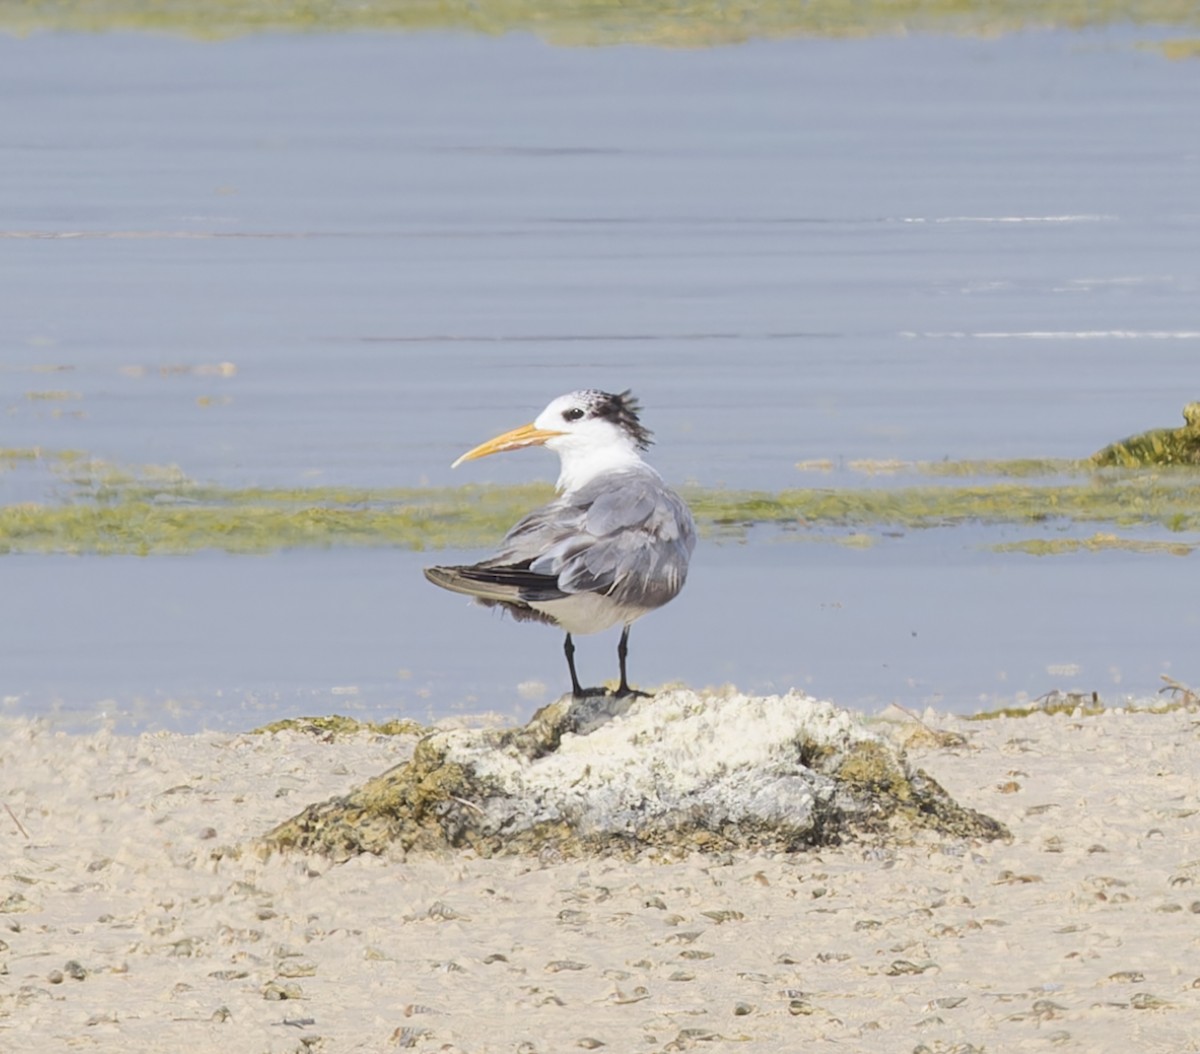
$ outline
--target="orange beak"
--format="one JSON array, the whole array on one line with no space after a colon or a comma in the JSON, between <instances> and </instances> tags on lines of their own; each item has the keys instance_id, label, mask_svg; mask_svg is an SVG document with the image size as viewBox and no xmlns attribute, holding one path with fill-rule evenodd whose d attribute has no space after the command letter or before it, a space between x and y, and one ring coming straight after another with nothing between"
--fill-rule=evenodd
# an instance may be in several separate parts
<instances>
[{"instance_id":1,"label":"orange beak","mask_svg":"<svg viewBox=\"0 0 1200 1054\"><path fill-rule=\"evenodd\" d=\"M505 451L544 444L548 440L563 433L559 431L540 429L531 423L509 431L483 443L460 456L450 467L455 468L462 463Z\"/></svg>"}]
</instances>

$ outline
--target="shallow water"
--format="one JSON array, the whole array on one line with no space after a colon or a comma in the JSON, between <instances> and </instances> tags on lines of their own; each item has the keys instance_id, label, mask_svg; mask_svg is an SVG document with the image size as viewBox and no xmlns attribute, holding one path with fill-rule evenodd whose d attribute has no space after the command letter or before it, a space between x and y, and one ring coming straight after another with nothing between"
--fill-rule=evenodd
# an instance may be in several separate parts
<instances>
[{"instance_id":1,"label":"shallow water","mask_svg":"<svg viewBox=\"0 0 1200 1054\"><path fill-rule=\"evenodd\" d=\"M6 581L21 599L20 610L4 609L6 711L53 713L84 728L98 717L173 727L249 727L290 715L337 712L378 719L400 715L421 720L491 711L516 721L568 686L560 634L546 627L518 624L427 585L419 574L429 557L402 551L343 551L258 557L111 558L11 557L2 565ZM1156 689L1161 673L1187 679L1200 624L1181 560L1114 553L1044 559L980 554L961 530L918 532L866 550L799 542L701 546L686 590L675 603L636 624L631 635L629 667L633 682L651 686L678 680L697 687L732 683L749 692L776 692L795 687L871 712L891 702L969 712L1056 688L1096 690L1109 702ZM615 632L577 640L577 664L585 684L616 677Z\"/></svg>"},{"instance_id":2,"label":"shallow water","mask_svg":"<svg viewBox=\"0 0 1200 1054\"><path fill-rule=\"evenodd\" d=\"M653 460L670 480L775 489L814 481L797 460L1076 457L1145 427L1176 424L1183 402L1200 397L1199 153L1187 130L1200 110L1198 67L1137 48L1148 30L965 39L798 40L695 51L554 49L532 39L430 35L260 36L211 44L129 35L0 38L2 91L0 389L5 447L74 448L123 463L176 463L192 477L228 485L400 485L552 478L553 458L533 452L448 470L464 448L531 417L551 396L580 385L636 390L659 441ZM13 709L134 712L141 723L240 724L268 714L353 708L427 716L489 708L517 717L559 690L564 672L556 634L496 620L426 586L413 554L322 552L259 558L0 558L0 689ZM1195 678L1189 559L1113 554L1037 560L980 549L993 533L929 531L868 549L786 543L702 548L685 596L634 629L635 678L813 690L864 708L894 699L971 711L987 697L1067 687L1150 694L1162 673ZM582 642L580 662L593 679L614 673L608 637ZM830 485L862 480L835 470Z\"/></svg>"}]
</instances>

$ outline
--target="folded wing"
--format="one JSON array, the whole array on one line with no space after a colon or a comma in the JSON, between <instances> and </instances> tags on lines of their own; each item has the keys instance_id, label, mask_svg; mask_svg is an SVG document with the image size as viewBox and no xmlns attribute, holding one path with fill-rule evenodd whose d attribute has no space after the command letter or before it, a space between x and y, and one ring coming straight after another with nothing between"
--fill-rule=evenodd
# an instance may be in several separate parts
<instances>
[{"instance_id":1,"label":"folded wing","mask_svg":"<svg viewBox=\"0 0 1200 1054\"><path fill-rule=\"evenodd\" d=\"M695 528L688 508L651 469L638 469L607 474L527 515L509 532L496 556L470 567L428 568L425 575L437 585L493 603L520 606L551 601L575 594L593 592L608 595L623 606L648 610L669 601L684 584L689 558L695 543Z\"/></svg>"}]
</instances>

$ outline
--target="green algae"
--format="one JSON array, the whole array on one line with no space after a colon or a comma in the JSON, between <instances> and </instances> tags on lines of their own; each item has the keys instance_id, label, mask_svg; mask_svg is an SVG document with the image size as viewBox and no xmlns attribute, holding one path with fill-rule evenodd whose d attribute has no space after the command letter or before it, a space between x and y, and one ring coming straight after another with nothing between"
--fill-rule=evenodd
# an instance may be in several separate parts
<instances>
[{"instance_id":1,"label":"green algae","mask_svg":"<svg viewBox=\"0 0 1200 1054\"><path fill-rule=\"evenodd\" d=\"M491 35L529 31L550 42L570 46L630 43L671 47L699 47L788 36L849 37L935 32L990 36L1036 28L1086 28L1120 23L1190 27L1200 24L1200 14L1190 0L903 0L812 0L801 4L783 0L682 0L665 5L657 0L589 0L588 4L545 0L364 0L351 4L297 0L283 5L276 0L191 0L187 4L157 0L0 0L0 28L11 32L131 30L180 33L204 39L270 31L311 32L452 30Z\"/></svg>"},{"instance_id":2,"label":"green algae","mask_svg":"<svg viewBox=\"0 0 1200 1054\"><path fill-rule=\"evenodd\" d=\"M847 462L845 467L853 472L871 477L910 475L933 477L1047 478L1084 473L1095 467L1090 459L1023 458L1019 459L978 459L927 461L907 461L892 459L857 459ZM831 460L797 462L795 467L802 471L830 472L837 467Z\"/></svg>"},{"instance_id":3,"label":"green algae","mask_svg":"<svg viewBox=\"0 0 1200 1054\"><path fill-rule=\"evenodd\" d=\"M1069 695L1043 703L1036 702L1026 706L1003 707L966 716L964 720L976 722L995 720L1003 718L1024 718L1036 715L1052 716L1061 714L1083 716L1097 716L1106 712L1106 707L1099 702L1096 692L1089 697Z\"/></svg>"},{"instance_id":4,"label":"green algae","mask_svg":"<svg viewBox=\"0 0 1200 1054\"><path fill-rule=\"evenodd\" d=\"M1063 715L1093 717L1107 713L1108 709L1097 692L1063 692L1055 690L1026 705L1005 707L965 716L966 721L986 721L1004 718L1025 718L1036 715ZM1160 675L1164 685L1158 689L1158 694L1167 697L1165 702L1149 705L1140 705L1121 702L1120 709L1126 713L1160 714L1184 710L1193 710L1200 706L1200 694L1189 686L1166 675Z\"/></svg>"},{"instance_id":5,"label":"green algae","mask_svg":"<svg viewBox=\"0 0 1200 1054\"><path fill-rule=\"evenodd\" d=\"M1148 466L1200 466L1200 402L1192 402L1183 408L1184 425L1179 428L1161 428L1125 438L1102 449L1091 457L1092 464L1102 467L1114 466L1128 468Z\"/></svg>"},{"instance_id":6,"label":"green algae","mask_svg":"<svg viewBox=\"0 0 1200 1054\"><path fill-rule=\"evenodd\" d=\"M282 719L253 730L250 734L270 734L288 731L327 738L334 738L364 733L386 736L415 736L424 734L427 730L415 721L404 719L395 719L379 723L360 720L342 715L332 714L328 715Z\"/></svg>"},{"instance_id":7,"label":"green algae","mask_svg":"<svg viewBox=\"0 0 1200 1054\"><path fill-rule=\"evenodd\" d=\"M48 500L0 505L0 553L35 552L153 555L215 550L242 553L349 546L394 547L419 550L492 546L524 513L552 496L549 485L387 488L311 487L279 488L228 488L194 482L177 465L126 467L79 451L0 449L0 470L41 473L56 484ZM913 466L912 485L793 488L774 492L684 487L703 537L741 541L754 529L769 528L797 537L855 547L870 547L885 532L979 524L1025 525L1040 528L1093 524L1125 529L1153 527L1183 535L1200 530L1200 473L1188 468L1099 468L1091 462L1045 461L965 461ZM1033 538L994 546L999 552L1020 551L1039 555L1112 549L1185 555L1200 543L1182 536L1178 541L1147 541L1100 532L1089 538Z\"/></svg>"},{"instance_id":8,"label":"green algae","mask_svg":"<svg viewBox=\"0 0 1200 1054\"><path fill-rule=\"evenodd\" d=\"M10 470L20 465L28 465L38 460L39 453L38 449L22 448L0 448L0 471Z\"/></svg>"},{"instance_id":9,"label":"green algae","mask_svg":"<svg viewBox=\"0 0 1200 1054\"><path fill-rule=\"evenodd\" d=\"M912 529L977 523L994 524L1109 523L1120 526L1160 525L1174 531L1200 530L1200 474L1188 472L1095 472L1071 479L1021 483L1006 482L873 488L817 488L782 491L772 494L716 490L687 490L686 496L702 528L717 535L739 535L755 525L799 525L811 528L851 526L860 530L891 527Z\"/></svg>"},{"instance_id":10,"label":"green algae","mask_svg":"<svg viewBox=\"0 0 1200 1054\"><path fill-rule=\"evenodd\" d=\"M939 477L964 477L969 476L1007 478L1046 478L1075 475L1086 472L1093 466L1089 460L1070 459L1023 458L1006 460L945 460L933 462L916 462L912 468L920 475Z\"/></svg>"},{"instance_id":11,"label":"green algae","mask_svg":"<svg viewBox=\"0 0 1200 1054\"><path fill-rule=\"evenodd\" d=\"M1189 556L1199 544L1130 538L1104 533L1098 533L1087 538L1031 539L993 545L989 548L995 552L1005 553L1020 552L1036 556L1047 556L1111 550L1160 555Z\"/></svg>"},{"instance_id":12,"label":"green algae","mask_svg":"<svg viewBox=\"0 0 1200 1054\"><path fill-rule=\"evenodd\" d=\"M1009 832L1001 823L986 815L960 805L923 769L909 770L901 757L877 742L863 741L856 744L836 767L834 775L850 792L877 804L878 814L868 814L858 825L867 831L895 831L905 825L913 830L926 829L945 836L990 840L1009 837Z\"/></svg>"},{"instance_id":13,"label":"green algae","mask_svg":"<svg viewBox=\"0 0 1200 1054\"><path fill-rule=\"evenodd\" d=\"M448 762L429 738L418 742L411 759L378 775L346 795L309 805L299 814L271 829L261 841L264 853L294 850L318 853L342 862L362 853L381 854L394 845L403 851L434 851L448 844L486 850L491 847L454 830L451 821L458 811L469 812L469 802L488 798L490 788L480 784L461 766Z\"/></svg>"},{"instance_id":14,"label":"green algae","mask_svg":"<svg viewBox=\"0 0 1200 1054\"><path fill-rule=\"evenodd\" d=\"M53 390L33 390L25 393L25 399L34 402L53 402L76 401L82 400L83 396L80 392L68 390L55 389Z\"/></svg>"},{"instance_id":15,"label":"green algae","mask_svg":"<svg viewBox=\"0 0 1200 1054\"><path fill-rule=\"evenodd\" d=\"M290 549L341 546L387 546L411 549L471 548L499 538L532 504L519 488L458 493L452 489L426 494L414 493L410 501L378 501L371 505L341 506L322 504L243 504L234 492L220 504L177 504L125 499L104 504L48 505L29 503L0 507L0 552L47 552L151 555L216 550L237 553L260 553Z\"/></svg>"},{"instance_id":16,"label":"green algae","mask_svg":"<svg viewBox=\"0 0 1200 1054\"><path fill-rule=\"evenodd\" d=\"M1190 39L1177 39L1159 42L1154 45L1164 56L1173 61L1192 59L1200 59L1200 37Z\"/></svg>"}]
</instances>

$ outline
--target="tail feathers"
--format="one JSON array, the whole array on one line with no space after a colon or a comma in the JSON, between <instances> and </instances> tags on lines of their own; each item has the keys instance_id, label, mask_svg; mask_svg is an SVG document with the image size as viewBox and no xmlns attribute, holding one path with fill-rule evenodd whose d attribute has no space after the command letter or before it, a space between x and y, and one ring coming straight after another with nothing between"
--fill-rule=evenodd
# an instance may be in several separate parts
<instances>
[{"instance_id":1,"label":"tail feathers","mask_svg":"<svg viewBox=\"0 0 1200 1054\"><path fill-rule=\"evenodd\" d=\"M424 569L425 577L432 583L450 591L489 601L513 604L526 604L531 601L544 601L558 599L568 595L559 589L555 577L533 573L526 568L514 567L491 567L474 565L470 566L431 567Z\"/></svg>"}]
</instances>

